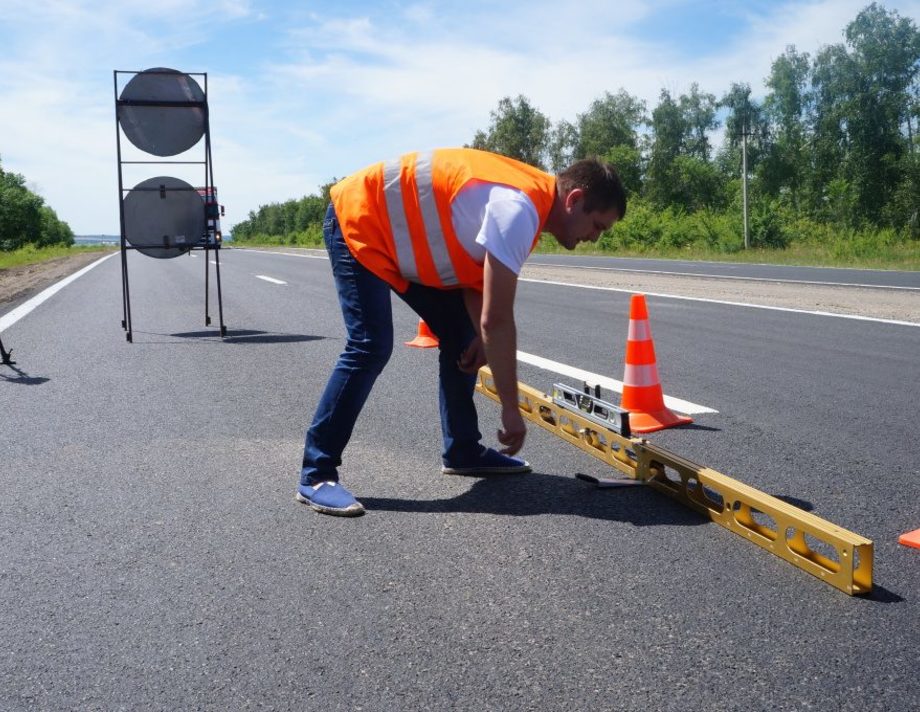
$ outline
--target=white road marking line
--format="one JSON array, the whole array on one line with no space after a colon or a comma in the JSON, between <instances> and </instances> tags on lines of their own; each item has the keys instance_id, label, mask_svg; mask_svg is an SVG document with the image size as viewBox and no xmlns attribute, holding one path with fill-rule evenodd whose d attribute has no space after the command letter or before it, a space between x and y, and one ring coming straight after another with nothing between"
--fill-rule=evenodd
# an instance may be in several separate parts
<instances>
[{"instance_id":1,"label":"white road marking line","mask_svg":"<svg viewBox=\"0 0 920 712\"><path fill-rule=\"evenodd\" d=\"M920 322L916 322L812 310L806 310L713 299L683 296L669 293L641 292L646 295L660 297L751 308L830 317L865 321L903 326L920 327ZM564 286L628 293L637 293L635 289L626 289L526 278L518 278L520 282L540 283L557 286ZM279 252L268 252L264 254L275 254L316 259L328 259L327 255L313 255ZM244 248L233 248L241 251L264 252L257 250L248 250ZM907 287L898 287L898 289L915 289ZM817 282L816 284L828 285L828 283ZM870 288L875 285L863 285Z\"/></svg>"},{"instance_id":2,"label":"white road marking line","mask_svg":"<svg viewBox=\"0 0 920 712\"><path fill-rule=\"evenodd\" d=\"M777 311L864 321L912 327L920 327L920 322L914 322L856 315L812 310L807 310L756 304L696 297L691 297L674 294L650 292L632 289L625 289L556 281L542 280L527 278L519 278L518 282L524 282L607 291L626 293L640 293L651 296L682 300Z\"/></svg>"},{"instance_id":3,"label":"white road marking line","mask_svg":"<svg viewBox=\"0 0 920 712\"><path fill-rule=\"evenodd\" d=\"M285 285L288 284L284 281L273 278L268 276L262 275L254 275L259 279L275 284L280 285Z\"/></svg>"},{"instance_id":4,"label":"white road marking line","mask_svg":"<svg viewBox=\"0 0 920 712\"><path fill-rule=\"evenodd\" d=\"M728 275L708 273L681 272L675 271L642 269L638 268L625 268L583 265L571 265L552 263L534 262L531 266L541 266L599 271L626 272L635 273L674 276L684 276L713 279L735 280L787 284L794 284L818 286L826 286L916 291L920 291L920 287L855 283L833 282L748 276Z\"/></svg>"},{"instance_id":5,"label":"white road marking line","mask_svg":"<svg viewBox=\"0 0 920 712\"><path fill-rule=\"evenodd\" d=\"M599 385L603 388L622 393L624 383L620 381L538 356L524 352L518 350L517 355L518 360L542 369L568 376L589 384L590 386ZM665 395L664 400L667 407L681 413L690 415L708 413L718 413L718 410L677 398Z\"/></svg>"},{"instance_id":6,"label":"white road marking line","mask_svg":"<svg viewBox=\"0 0 920 712\"><path fill-rule=\"evenodd\" d=\"M63 288L106 260L120 253L116 252L101 258L44 290L8 313L0 317L0 332L4 331L44 302Z\"/></svg>"},{"instance_id":7,"label":"white road marking line","mask_svg":"<svg viewBox=\"0 0 920 712\"><path fill-rule=\"evenodd\" d=\"M285 252L260 250L245 248L233 248L235 251L257 253L261 254L276 255L291 256L304 258L328 260L328 255L324 254L291 253Z\"/></svg>"}]
</instances>

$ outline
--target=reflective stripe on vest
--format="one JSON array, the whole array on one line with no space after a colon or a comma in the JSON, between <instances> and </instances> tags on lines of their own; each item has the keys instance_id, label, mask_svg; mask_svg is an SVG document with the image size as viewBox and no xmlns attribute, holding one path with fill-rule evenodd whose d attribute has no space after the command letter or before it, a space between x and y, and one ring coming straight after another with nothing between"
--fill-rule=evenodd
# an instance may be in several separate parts
<instances>
[{"instance_id":1,"label":"reflective stripe on vest","mask_svg":"<svg viewBox=\"0 0 920 712\"><path fill-rule=\"evenodd\" d=\"M416 194L427 242L439 280L444 287L453 287L459 284L442 229L434 193L432 174L432 152L416 154L414 162L414 171L416 186ZM395 249L399 272L409 281L418 281L420 276L404 207L404 197L402 193L402 159L396 159L384 163L383 170L384 192ZM413 164L410 156L407 169Z\"/></svg>"}]
</instances>

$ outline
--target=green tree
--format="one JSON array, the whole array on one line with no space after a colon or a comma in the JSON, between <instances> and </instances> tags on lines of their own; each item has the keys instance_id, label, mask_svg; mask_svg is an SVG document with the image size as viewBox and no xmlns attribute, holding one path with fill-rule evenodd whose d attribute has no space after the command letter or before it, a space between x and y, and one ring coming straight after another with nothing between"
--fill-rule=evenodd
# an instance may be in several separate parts
<instances>
[{"instance_id":1,"label":"green tree","mask_svg":"<svg viewBox=\"0 0 920 712\"><path fill-rule=\"evenodd\" d=\"M741 163L741 152L743 137L747 136L747 161L749 171L753 171L763 154L769 131L762 106L752 99L750 85L743 83L732 83L729 89L720 101L720 105L729 111L725 123L726 131L722 154L722 163L730 173L736 174Z\"/></svg>"},{"instance_id":2,"label":"green tree","mask_svg":"<svg viewBox=\"0 0 920 712\"><path fill-rule=\"evenodd\" d=\"M548 161L550 169L555 173L559 173L571 164L575 159L575 155L578 147L579 133L575 125L565 120L561 120L551 129L548 145Z\"/></svg>"},{"instance_id":3,"label":"green tree","mask_svg":"<svg viewBox=\"0 0 920 712\"><path fill-rule=\"evenodd\" d=\"M40 209L41 217L41 234L36 244L40 247L55 245L72 245L74 242L74 235L72 230L68 224L60 220L54 210L44 204Z\"/></svg>"},{"instance_id":4,"label":"green tree","mask_svg":"<svg viewBox=\"0 0 920 712\"><path fill-rule=\"evenodd\" d=\"M616 167L624 186L630 195L640 195L642 190L642 157L640 149L621 144L610 149L601 158L605 161L611 163Z\"/></svg>"},{"instance_id":5,"label":"green tree","mask_svg":"<svg viewBox=\"0 0 920 712\"><path fill-rule=\"evenodd\" d=\"M833 180L844 180L853 199L846 201L853 213L843 217L851 224L869 223L879 225L891 220L891 211L886 209L897 193L899 184L905 177L902 157L910 148L910 121L914 105L912 88L920 65L920 33L913 21L873 3L859 13L845 30L846 45L834 45L823 50L816 57L812 79L815 95L813 119L814 165L811 178L816 213L827 216L831 201L827 188Z\"/></svg>"},{"instance_id":6,"label":"green tree","mask_svg":"<svg viewBox=\"0 0 920 712\"><path fill-rule=\"evenodd\" d=\"M21 174L5 172L0 164L0 250L8 251L17 249L27 244L46 246L57 244L68 245L73 244L73 232L67 224L59 220L54 211L44 204L44 200L27 188L25 179Z\"/></svg>"},{"instance_id":7,"label":"green tree","mask_svg":"<svg viewBox=\"0 0 920 712\"><path fill-rule=\"evenodd\" d=\"M819 219L832 219L840 214L830 210L831 199L828 192L830 184L843 172L842 167L847 156L848 139L846 133L846 98L851 92L850 84L855 68L843 45L838 44L823 48L816 56L812 68L812 100L809 119L811 134L811 163L806 182L811 212Z\"/></svg>"},{"instance_id":8,"label":"green tree","mask_svg":"<svg viewBox=\"0 0 920 712\"><path fill-rule=\"evenodd\" d=\"M647 176L644 186L647 197L658 207L665 207L679 202L680 188L677 175L674 169L674 161L682 154L684 147L684 139L688 132L683 112L666 89L662 89L658 104L652 112Z\"/></svg>"},{"instance_id":9,"label":"green tree","mask_svg":"<svg viewBox=\"0 0 920 712\"><path fill-rule=\"evenodd\" d=\"M773 62L766 84L770 91L764 100L763 111L769 126L769 138L766 145L759 176L763 192L775 197L787 192L793 207L798 210L803 182L808 169L807 140L805 117L810 99L807 86L810 76L809 54L799 54L793 46L787 46L785 52Z\"/></svg>"},{"instance_id":10,"label":"green tree","mask_svg":"<svg viewBox=\"0 0 920 712\"><path fill-rule=\"evenodd\" d=\"M542 169L548 150L550 134L550 121L543 113L533 107L526 97L519 95L514 101L509 96L500 100L497 109L490 113L491 123L488 132L476 131L471 147L498 153L524 162Z\"/></svg>"},{"instance_id":11,"label":"green tree","mask_svg":"<svg viewBox=\"0 0 920 712\"><path fill-rule=\"evenodd\" d=\"M700 92L698 84L694 82L689 95L681 95L678 102L680 110L683 115L685 132L684 144L687 155L696 157L705 163L710 161L711 147L707 133L719 127L719 122L716 117L718 106L716 98L713 94Z\"/></svg>"},{"instance_id":12,"label":"green tree","mask_svg":"<svg viewBox=\"0 0 920 712\"><path fill-rule=\"evenodd\" d=\"M651 134L648 144L648 168L644 187L645 195L659 208L668 207L691 212L720 205L725 202L724 180L710 161L711 146L708 133L719 126L716 117L717 103L714 95L700 92L698 84L693 83L689 95L680 95L676 101L666 89L661 91L658 106L652 111Z\"/></svg>"},{"instance_id":13,"label":"green tree","mask_svg":"<svg viewBox=\"0 0 920 712\"><path fill-rule=\"evenodd\" d=\"M901 177L900 160L907 147L900 129L906 123L910 101L909 88L917 72L920 59L920 35L913 21L872 3L846 28L845 35L852 50L853 62L857 70L857 93L850 98L847 115L847 127L851 143L851 160L847 162L849 176L856 189L861 207L870 221L879 223L886 205L894 194Z\"/></svg>"},{"instance_id":14,"label":"green tree","mask_svg":"<svg viewBox=\"0 0 920 712\"><path fill-rule=\"evenodd\" d=\"M615 147L626 146L634 149L638 148L638 128L646 122L646 106L644 102L621 89L615 95L607 91L603 97L594 101L586 112L577 116L578 132L578 139L575 155L576 159L590 156L602 156Z\"/></svg>"}]
</instances>

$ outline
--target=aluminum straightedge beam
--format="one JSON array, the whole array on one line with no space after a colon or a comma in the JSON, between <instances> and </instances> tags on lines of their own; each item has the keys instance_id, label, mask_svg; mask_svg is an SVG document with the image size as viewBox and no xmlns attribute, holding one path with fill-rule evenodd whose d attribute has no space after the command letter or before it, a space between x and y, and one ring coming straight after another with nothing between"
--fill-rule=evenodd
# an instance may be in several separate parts
<instances>
[{"instance_id":1,"label":"aluminum straightedge beam","mask_svg":"<svg viewBox=\"0 0 920 712\"><path fill-rule=\"evenodd\" d=\"M675 455L643 438L625 437L525 384L519 383L519 406L522 416L615 468L620 472L681 502L720 525L849 595L869 594L872 589L873 563L873 545L872 541L716 471ZM499 403L491 371L485 366L479 372L476 390Z\"/></svg>"}]
</instances>

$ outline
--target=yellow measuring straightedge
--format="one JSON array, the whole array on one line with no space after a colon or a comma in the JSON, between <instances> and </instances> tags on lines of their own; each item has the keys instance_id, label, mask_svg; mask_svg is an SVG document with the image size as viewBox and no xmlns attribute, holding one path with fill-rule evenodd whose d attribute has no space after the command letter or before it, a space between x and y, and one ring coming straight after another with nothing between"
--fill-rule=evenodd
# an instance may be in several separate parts
<instances>
[{"instance_id":1,"label":"yellow measuring straightedge","mask_svg":"<svg viewBox=\"0 0 920 712\"><path fill-rule=\"evenodd\" d=\"M523 416L608 464L628 477L637 480L678 500L717 523L849 595L869 594L872 590L873 542L863 537L709 468L698 465L638 437L626 437L556 402L549 396L519 382L519 408ZM484 366L479 372L476 390L494 400L499 401L490 369Z\"/></svg>"}]
</instances>

